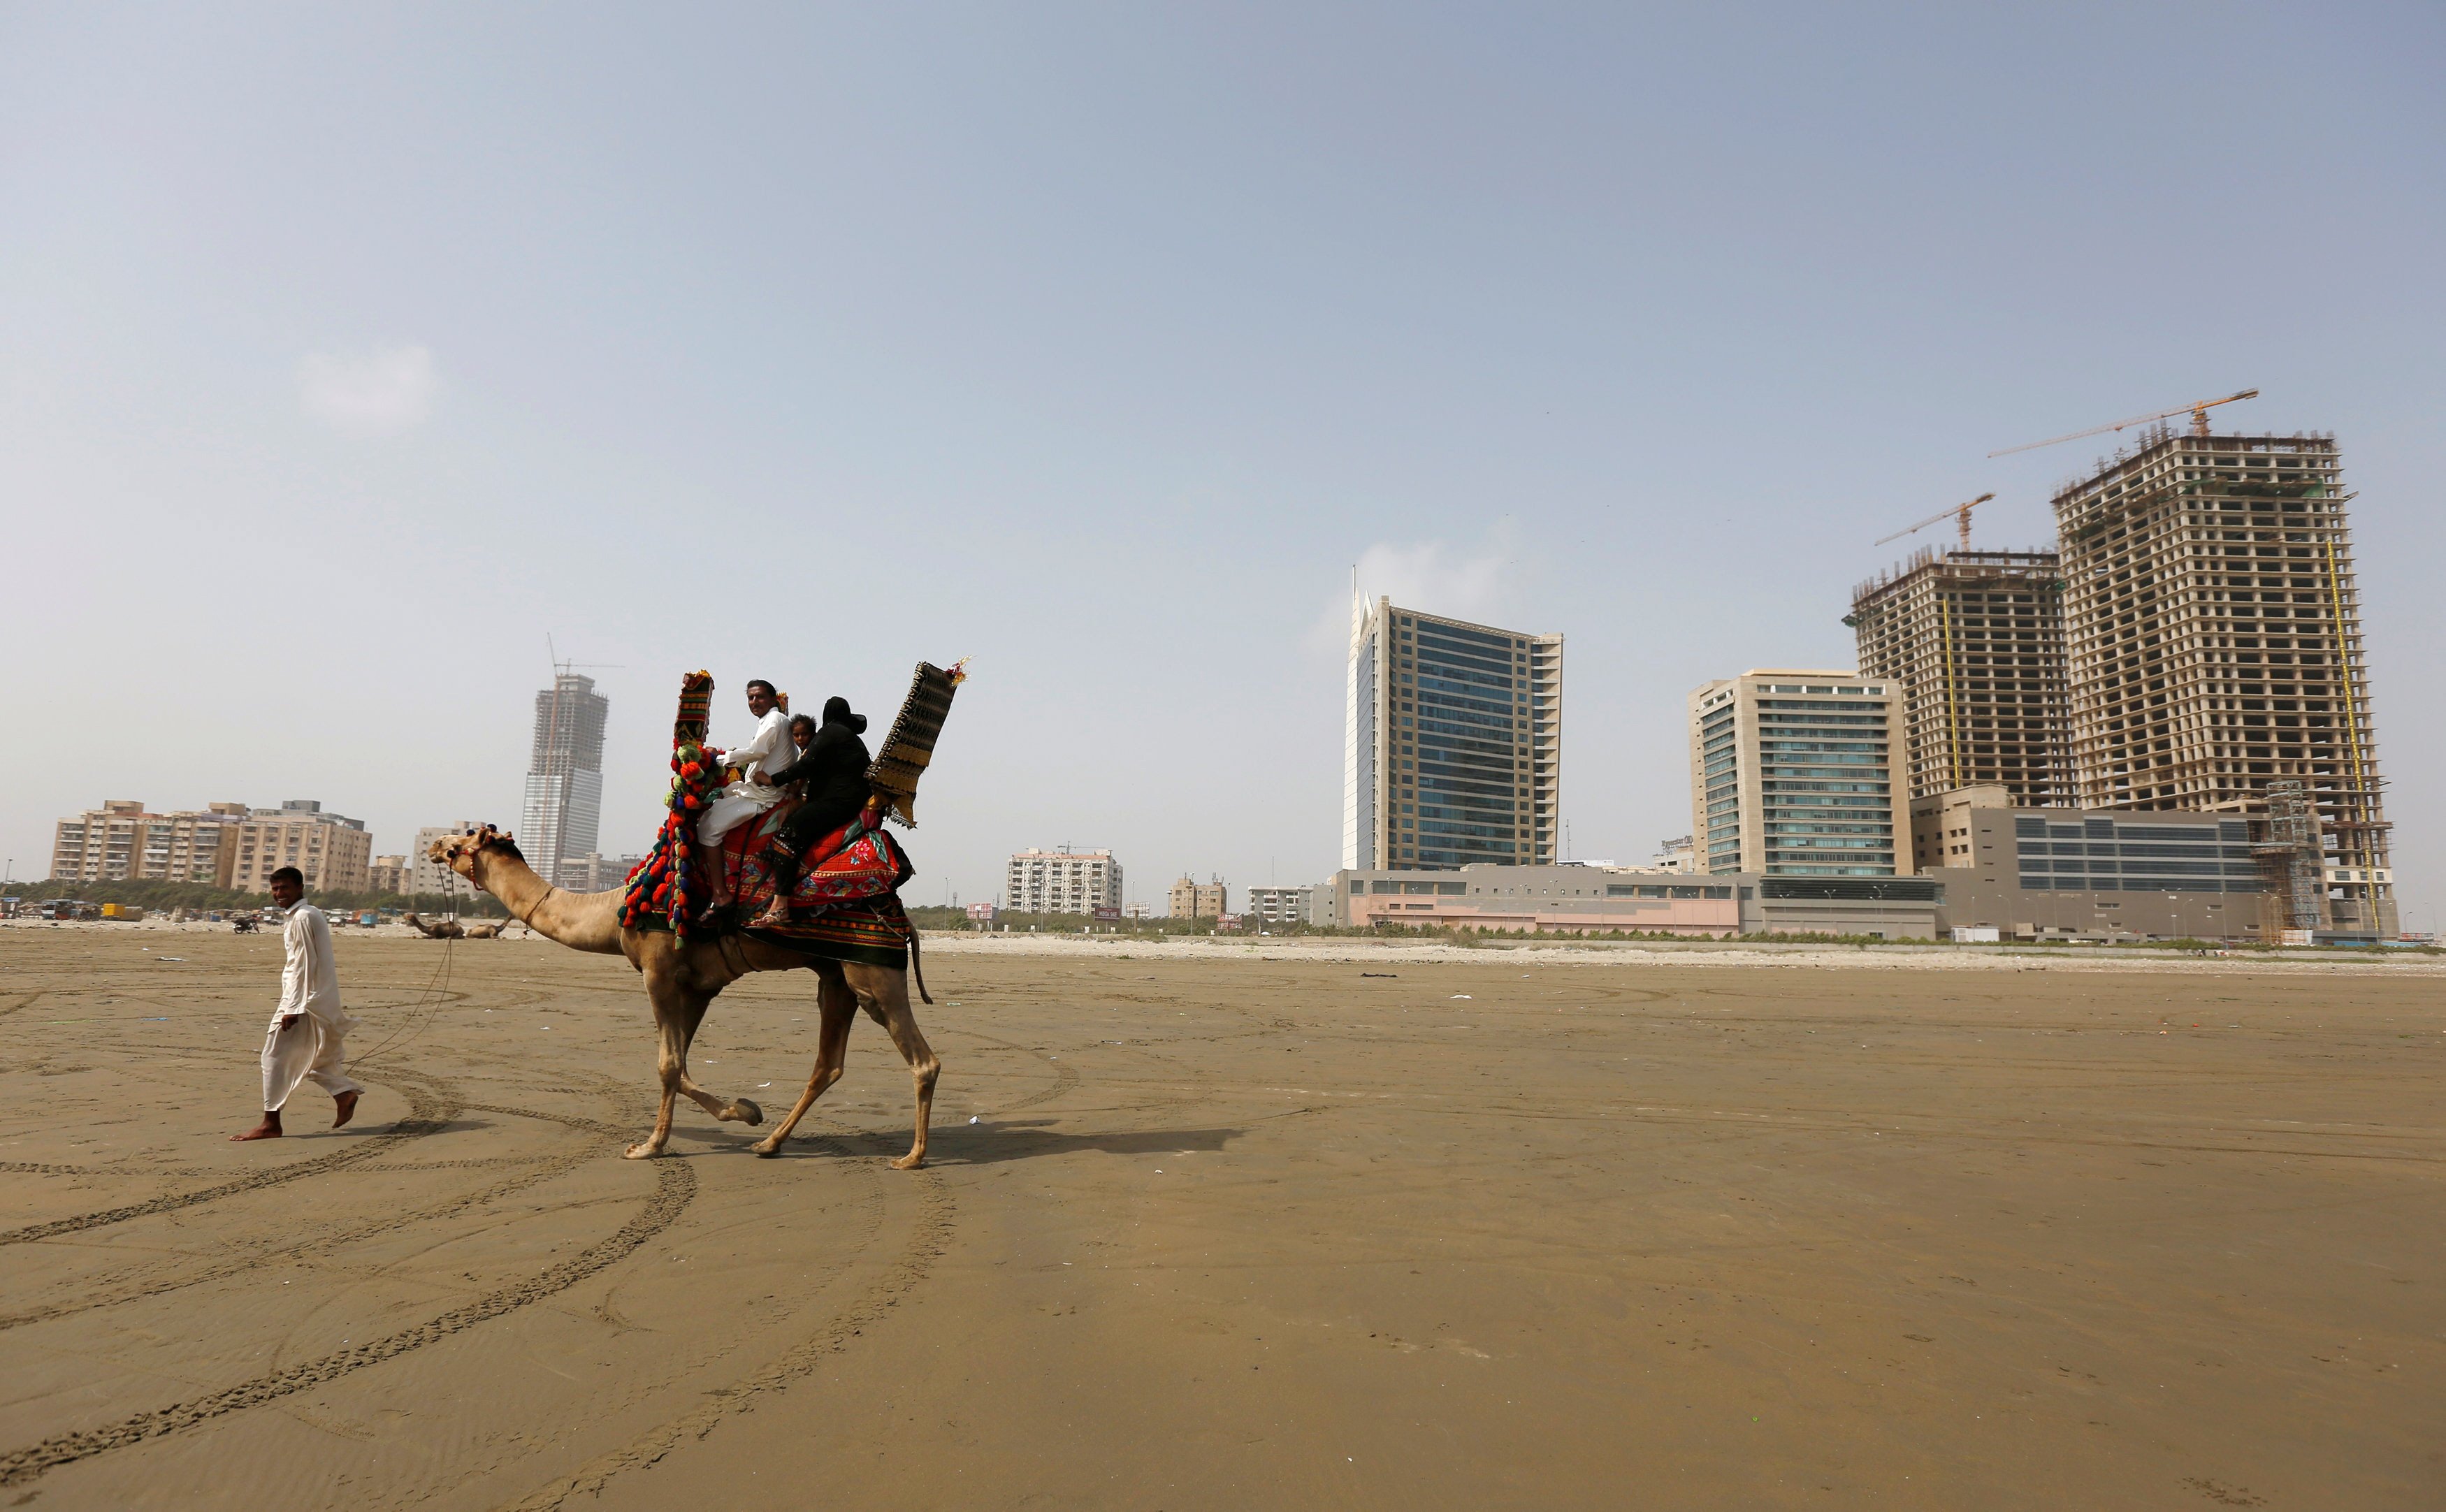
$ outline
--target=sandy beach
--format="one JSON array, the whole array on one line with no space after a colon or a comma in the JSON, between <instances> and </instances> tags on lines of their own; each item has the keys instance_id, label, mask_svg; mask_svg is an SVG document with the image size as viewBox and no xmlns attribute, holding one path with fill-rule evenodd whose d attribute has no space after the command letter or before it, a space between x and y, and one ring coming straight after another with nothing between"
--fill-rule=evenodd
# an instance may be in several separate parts
<instances>
[{"instance_id":1,"label":"sandy beach","mask_svg":"<svg viewBox=\"0 0 2446 1512\"><path fill-rule=\"evenodd\" d=\"M0 1500L32 1507L667 1508L698 1503L886 1507L2437 1507L2446 1480L2446 969L2426 961L2323 962L1823 951L1796 955L1275 942L1169 944L936 940L922 1023L945 1063L929 1168L888 1170L909 1139L910 1080L875 1025L781 1160L743 1153L755 1132L684 1107L669 1159L619 1159L650 1120L651 1028L627 965L535 941L441 943L344 932L337 946L366 1105L345 1131L310 1086L292 1105L292 1138L243 1147L280 943L197 929L0 927ZM716 1002L691 1063L708 1088L785 1110L814 1059L812 978L751 978Z\"/></svg>"}]
</instances>

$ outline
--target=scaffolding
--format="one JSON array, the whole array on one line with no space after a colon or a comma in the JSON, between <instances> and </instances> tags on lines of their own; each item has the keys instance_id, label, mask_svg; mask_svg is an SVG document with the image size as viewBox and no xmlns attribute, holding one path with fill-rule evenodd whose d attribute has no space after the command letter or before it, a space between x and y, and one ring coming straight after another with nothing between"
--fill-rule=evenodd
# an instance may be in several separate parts
<instances>
[{"instance_id":1,"label":"scaffolding","mask_svg":"<svg viewBox=\"0 0 2446 1512\"><path fill-rule=\"evenodd\" d=\"M2267 813L2250 847L2262 873L2268 906L2263 909L2263 928L2280 943L2305 943L2321 925L2325 896L2323 834L2318 812L2308 783L2298 777L2271 778L2265 788Z\"/></svg>"}]
</instances>

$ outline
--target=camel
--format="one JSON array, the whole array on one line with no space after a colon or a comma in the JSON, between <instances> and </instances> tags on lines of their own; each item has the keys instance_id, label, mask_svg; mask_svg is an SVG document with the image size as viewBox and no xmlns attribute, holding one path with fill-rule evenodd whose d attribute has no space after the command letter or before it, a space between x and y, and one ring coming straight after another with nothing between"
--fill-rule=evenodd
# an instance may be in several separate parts
<instances>
[{"instance_id":1,"label":"camel","mask_svg":"<svg viewBox=\"0 0 2446 1512\"><path fill-rule=\"evenodd\" d=\"M428 924L416 912L403 912L401 922L429 939L452 940L466 937L467 931L455 920L443 919Z\"/></svg>"},{"instance_id":2,"label":"camel","mask_svg":"<svg viewBox=\"0 0 2446 1512\"><path fill-rule=\"evenodd\" d=\"M591 953L623 955L644 978L659 1033L660 1110L651 1135L625 1151L629 1159L653 1158L663 1151L670 1132L676 1095L686 1095L719 1121L760 1125L763 1111L750 1099L724 1100L698 1087L687 1074L687 1051L713 998L734 980L754 972L809 968L818 975L819 1036L818 1057L806 1088L781 1125L750 1148L760 1156L771 1158L818 1097L843 1074L847 1036L860 1008L883 1026L909 1065L915 1090L914 1132L910 1152L888 1163L895 1169L918 1169L925 1162L932 1096L941 1068L911 1012L906 969L822 960L740 935L698 936L683 943L668 931L625 928L618 922L624 888L580 895L548 885L527 866L511 837L487 825L467 834L436 840L428 859L449 868L504 904L529 928L571 948Z\"/></svg>"}]
</instances>

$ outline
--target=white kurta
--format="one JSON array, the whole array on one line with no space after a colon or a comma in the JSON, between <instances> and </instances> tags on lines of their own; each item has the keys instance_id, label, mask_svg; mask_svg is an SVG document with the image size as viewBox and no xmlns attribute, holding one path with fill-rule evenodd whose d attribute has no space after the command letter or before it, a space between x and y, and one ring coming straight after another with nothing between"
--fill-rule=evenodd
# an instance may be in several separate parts
<instances>
[{"instance_id":1,"label":"white kurta","mask_svg":"<svg viewBox=\"0 0 2446 1512\"><path fill-rule=\"evenodd\" d=\"M301 1081L310 1079L334 1096L363 1089L345 1074L344 1035L358 1022L342 1009L328 918L320 910L302 901L289 908L282 937L286 957L280 999L269 1027L261 1059L266 1111L279 1111ZM296 1014L296 1021L284 1028L283 1018Z\"/></svg>"},{"instance_id":2,"label":"white kurta","mask_svg":"<svg viewBox=\"0 0 2446 1512\"><path fill-rule=\"evenodd\" d=\"M778 707L763 716L754 736L745 743L725 753L724 764L741 768L745 776L726 786L722 796L708 806L700 821L698 839L707 846L719 845L727 832L747 819L771 808L782 795L780 789L746 779L750 776L789 765L799 756L787 734L791 716Z\"/></svg>"}]
</instances>

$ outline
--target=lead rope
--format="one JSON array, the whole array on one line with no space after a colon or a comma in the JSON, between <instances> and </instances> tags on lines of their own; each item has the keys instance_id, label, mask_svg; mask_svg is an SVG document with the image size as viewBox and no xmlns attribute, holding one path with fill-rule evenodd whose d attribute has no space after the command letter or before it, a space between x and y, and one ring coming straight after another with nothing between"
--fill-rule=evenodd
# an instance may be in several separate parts
<instances>
[{"instance_id":1,"label":"lead rope","mask_svg":"<svg viewBox=\"0 0 2446 1512\"><path fill-rule=\"evenodd\" d=\"M411 1005L396 1028L369 1052L350 1057L349 1064L360 1066L377 1057L395 1043L412 1044L429 1023L447 997L455 941L445 939L442 959L424 990Z\"/></svg>"}]
</instances>

